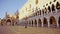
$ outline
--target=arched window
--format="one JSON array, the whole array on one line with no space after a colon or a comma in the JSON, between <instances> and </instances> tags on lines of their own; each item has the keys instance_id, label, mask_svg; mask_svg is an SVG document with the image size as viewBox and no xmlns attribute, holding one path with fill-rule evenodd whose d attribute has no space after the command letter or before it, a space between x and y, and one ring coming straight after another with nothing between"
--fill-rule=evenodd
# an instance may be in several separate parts
<instances>
[{"instance_id":1,"label":"arched window","mask_svg":"<svg viewBox=\"0 0 60 34\"><path fill-rule=\"evenodd\" d=\"M52 6L52 11L55 11L55 7L53 3Z\"/></svg>"},{"instance_id":2,"label":"arched window","mask_svg":"<svg viewBox=\"0 0 60 34\"><path fill-rule=\"evenodd\" d=\"M56 9L60 9L60 3L58 1L56 4Z\"/></svg>"},{"instance_id":3,"label":"arched window","mask_svg":"<svg viewBox=\"0 0 60 34\"><path fill-rule=\"evenodd\" d=\"M49 12L51 12L51 9L49 5L48 8Z\"/></svg>"}]
</instances>

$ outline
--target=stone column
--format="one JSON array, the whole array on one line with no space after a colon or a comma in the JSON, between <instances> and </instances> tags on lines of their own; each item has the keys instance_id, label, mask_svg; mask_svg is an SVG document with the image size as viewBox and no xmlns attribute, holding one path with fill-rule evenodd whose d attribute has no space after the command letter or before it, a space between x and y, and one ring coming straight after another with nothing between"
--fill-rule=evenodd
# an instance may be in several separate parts
<instances>
[{"instance_id":1,"label":"stone column","mask_svg":"<svg viewBox=\"0 0 60 34\"><path fill-rule=\"evenodd\" d=\"M51 10L51 14L52 12L52 8L50 8Z\"/></svg>"},{"instance_id":2,"label":"stone column","mask_svg":"<svg viewBox=\"0 0 60 34\"><path fill-rule=\"evenodd\" d=\"M49 10L47 10L47 15L49 12Z\"/></svg>"},{"instance_id":3,"label":"stone column","mask_svg":"<svg viewBox=\"0 0 60 34\"><path fill-rule=\"evenodd\" d=\"M55 9L55 10L57 14L57 9Z\"/></svg>"},{"instance_id":4,"label":"stone column","mask_svg":"<svg viewBox=\"0 0 60 34\"><path fill-rule=\"evenodd\" d=\"M30 26L32 26L31 19L30 21Z\"/></svg>"},{"instance_id":5,"label":"stone column","mask_svg":"<svg viewBox=\"0 0 60 34\"><path fill-rule=\"evenodd\" d=\"M41 25L42 23L42 28L43 26L43 20L40 21L42 21Z\"/></svg>"},{"instance_id":6,"label":"stone column","mask_svg":"<svg viewBox=\"0 0 60 34\"><path fill-rule=\"evenodd\" d=\"M31 22L31 26L33 26L32 23L32 19Z\"/></svg>"},{"instance_id":7,"label":"stone column","mask_svg":"<svg viewBox=\"0 0 60 34\"><path fill-rule=\"evenodd\" d=\"M57 10L55 5L55 11L57 14Z\"/></svg>"},{"instance_id":8,"label":"stone column","mask_svg":"<svg viewBox=\"0 0 60 34\"><path fill-rule=\"evenodd\" d=\"M57 21L57 28L59 28L58 18Z\"/></svg>"},{"instance_id":9,"label":"stone column","mask_svg":"<svg viewBox=\"0 0 60 34\"><path fill-rule=\"evenodd\" d=\"M31 21L28 22L30 23L29 26L31 26Z\"/></svg>"},{"instance_id":10,"label":"stone column","mask_svg":"<svg viewBox=\"0 0 60 34\"><path fill-rule=\"evenodd\" d=\"M29 21L27 22L28 24L29 27Z\"/></svg>"},{"instance_id":11,"label":"stone column","mask_svg":"<svg viewBox=\"0 0 60 34\"><path fill-rule=\"evenodd\" d=\"M44 17L46 14L45 13L45 9L44 12Z\"/></svg>"},{"instance_id":12,"label":"stone column","mask_svg":"<svg viewBox=\"0 0 60 34\"><path fill-rule=\"evenodd\" d=\"M37 28L38 26L38 18L37 20Z\"/></svg>"},{"instance_id":13,"label":"stone column","mask_svg":"<svg viewBox=\"0 0 60 34\"><path fill-rule=\"evenodd\" d=\"M50 27L50 23L48 19L48 29Z\"/></svg>"},{"instance_id":14,"label":"stone column","mask_svg":"<svg viewBox=\"0 0 60 34\"><path fill-rule=\"evenodd\" d=\"M35 26L35 21L33 19L33 26Z\"/></svg>"}]
</instances>

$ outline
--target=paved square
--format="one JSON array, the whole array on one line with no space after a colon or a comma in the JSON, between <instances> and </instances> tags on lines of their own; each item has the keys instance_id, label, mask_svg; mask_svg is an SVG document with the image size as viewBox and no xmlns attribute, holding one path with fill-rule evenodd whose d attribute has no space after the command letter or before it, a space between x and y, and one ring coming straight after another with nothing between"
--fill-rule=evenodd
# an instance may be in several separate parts
<instances>
[{"instance_id":1,"label":"paved square","mask_svg":"<svg viewBox=\"0 0 60 34\"><path fill-rule=\"evenodd\" d=\"M50 28L42 27L44 28L40 27L29 27L25 28L24 26L0 26L0 34L60 34L60 29L58 28Z\"/></svg>"}]
</instances>

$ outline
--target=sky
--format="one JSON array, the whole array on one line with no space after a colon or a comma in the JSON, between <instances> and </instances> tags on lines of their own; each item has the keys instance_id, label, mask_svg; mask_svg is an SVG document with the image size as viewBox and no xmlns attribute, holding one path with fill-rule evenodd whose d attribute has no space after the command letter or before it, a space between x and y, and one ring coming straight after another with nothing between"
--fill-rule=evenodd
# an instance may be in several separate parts
<instances>
[{"instance_id":1,"label":"sky","mask_svg":"<svg viewBox=\"0 0 60 34\"><path fill-rule=\"evenodd\" d=\"M20 10L27 1L28 0L0 0L0 17L1 19L5 17L5 13L8 12L9 14L13 14L18 10Z\"/></svg>"}]
</instances>

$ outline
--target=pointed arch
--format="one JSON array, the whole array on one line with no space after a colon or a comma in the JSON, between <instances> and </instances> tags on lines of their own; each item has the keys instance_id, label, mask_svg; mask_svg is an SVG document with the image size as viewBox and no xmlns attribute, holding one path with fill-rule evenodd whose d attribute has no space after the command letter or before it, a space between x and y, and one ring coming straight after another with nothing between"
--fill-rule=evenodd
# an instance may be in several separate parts
<instances>
[{"instance_id":1,"label":"pointed arch","mask_svg":"<svg viewBox=\"0 0 60 34\"><path fill-rule=\"evenodd\" d=\"M43 21L44 26L47 26L48 24L47 17L46 19L44 16Z\"/></svg>"},{"instance_id":2,"label":"pointed arch","mask_svg":"<svg viewBox=\"0 0 60 34\"><path fill-rule=\"evenodd\" d=\"M11 25L11 19L7 19L6 22L7 25Z\"/></svg>"},{"instance_id":3,"label":"pointed arch","mask_svg":"<svg viewBox=\"0 0 60 34\"><path fill-rule=\"evenodd\" d=\"M59 11L60 7L60 3L57 1L56 5L56 9L58 9Z\"/></svg>"},{"instance_id":4,"label":"pointed arch","mask_svg":"<svg viewBox=\"0 0 60 34\"><path fill-rule=\"evenodd\" d=\"M7 22L11 22L10 18L9 20L8 18Z\"/></svg>"},{"instance_id":5,"label":"pointed arch","mask_svg":"<svg viewBox=\"0 0 60 34\"><path fill-rule=\"evenodd\" d=\"M51 27L56 27L56 20L54 16L51 16L50 19L50 23Z\"/></svg>"},{"instance_id":6,"label":"pointed arch","mask_svg":"<svg viewBox=\"0 0 60 34\"><path fill-rule=\"evenodd\" d=\"M39 20L38 18L38 26L41 26L41 22L42 23L40 18Z\"/></svg>"},{"instance_id":7,"label":"pointed arch","mask_svg":"<svg viewBox=\"0 0 60 34\"><path fill-rule=\"evenodd\" d=\"M52 11L55 11L55 7L53 3L52 6Z\"/></svg>"},{"instance_id":8,"label":"pointed arch","mask_svg":"<svg viewBox=\"0 0 60 34\"><path fill-rule=\"evenodd\" d=\"M48 8L49 12L51 12L51 9L49 5Z\"/></svg>"}]
</instances>

